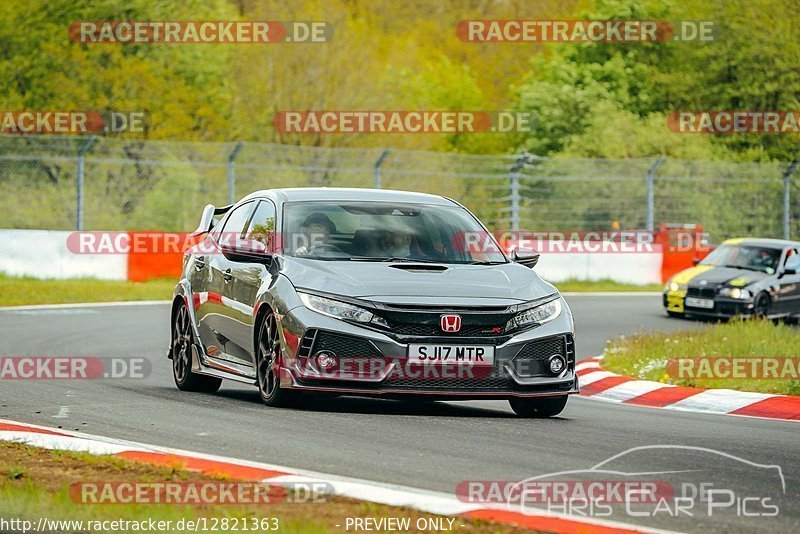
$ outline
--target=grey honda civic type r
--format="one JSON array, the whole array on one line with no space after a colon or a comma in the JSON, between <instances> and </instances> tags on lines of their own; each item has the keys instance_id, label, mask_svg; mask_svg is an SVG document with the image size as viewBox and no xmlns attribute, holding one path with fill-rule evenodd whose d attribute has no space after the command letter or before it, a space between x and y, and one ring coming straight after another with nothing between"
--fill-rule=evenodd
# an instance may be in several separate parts
<instances>
[{"instance_id":1,"label":"grey honda civic type r","mask_svg":"<svg viewBox=\"0 0 800 534\"><path fill-rule=\"evenodd\" d=\"M216 392L224 378L255 385L264 403L271 406L288 406L314 395L344 395L441 400L507 399L515 413L523 417L551 417L563 411L569 395L578 392L573 319L569 307L557 290L532 271L539 257L534 251L506 253L476 217L460 204L445 197L400 191L333 188L296 188L258 191L227 207L205 206L192 246L184 252L182 276L172 298L170 355L176 387L185 391Z\"/></svg>"}]
</instances>

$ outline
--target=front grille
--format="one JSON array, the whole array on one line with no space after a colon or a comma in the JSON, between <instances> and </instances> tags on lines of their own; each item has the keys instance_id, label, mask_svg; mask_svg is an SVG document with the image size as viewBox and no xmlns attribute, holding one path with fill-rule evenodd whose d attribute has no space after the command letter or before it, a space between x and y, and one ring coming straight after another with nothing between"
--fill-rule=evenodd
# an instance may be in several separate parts
<instances>
[{"instance_id":1,"label":"front grille","mask_svg":"<svg viewBox=\"0 0 800 534\"><path fill-rule=\"evenodd\" d=\"M687 290L687 294L688 296L704 298L710 299L714 299L716 295L716 291L715 288L703 287L689 286Z\"/></svg>"},{"instance_id":2,"label":"front grille","mask_svg":"<svg viewBox=\"0 0 800 534\"><path fill-rule=\"evenodd\" d=\"M455 333L451 333L443 332L438 325L413 324L405 323L390 323L392 332L399 335L432 337L433 336L464 337L471 337L494 336L502 335L503 326L487 326L485 325L463 326L459 332Z\"/></svg>"},{"instance_id":3,"label":"front grille","mask_svg":"<svg viewBox=\"0 0 800 534\"><path fill-rule=\"evenodd\" d=\"M429 378L406 378L388 379L383 384L384 388L394 389L437 390L487 390L508 391L512 389L512 385L507 378L503 377L469 378L439 378L431 377Z\"/></svg>"},{"instance_id":4,"label":"front grille","mask_svg":"<svg viewBox=\"0 0 800 534\"><path fill-rule=\"evenodd\" d=\"M547 360L551 355L556 354L565 355L566 353L564 341L564 337L558 336L534 341L527 343L514 358L516 360L522 360L526 359L531 360Z\"/></svg>"},{"instance_id":5,"label":"front grille","mask_svg":"<svg viewBox=\"0 0 800 534\"><path fill-rule=\"evenodd\" d=\"M372 343L365 339L353 336L323 331L319 331L316 336L313 346L310 352L312 354L322 350L327 350L339 357L381 357L382 355Z\"/></svg>"},{"instance_id":6,"label":"front grille","mask_svg":"<svg viewBox=\"0 0 800 534\"><path fill-rule=\"evenodd\" d=\"M552 355L557 354L565 358L568 368L572 368L575 354L574 349L574 340L570 334L562 336L556 336L537 340L526 343L513 359L511 363L517 374L522 377L551 376L547 362Z\"/></svg>"}]
</instances>

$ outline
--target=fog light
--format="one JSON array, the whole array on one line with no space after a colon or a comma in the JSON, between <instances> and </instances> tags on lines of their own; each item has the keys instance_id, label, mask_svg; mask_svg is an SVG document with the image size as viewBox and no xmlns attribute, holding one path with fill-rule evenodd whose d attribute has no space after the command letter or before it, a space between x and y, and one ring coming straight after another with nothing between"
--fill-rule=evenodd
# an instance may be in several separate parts
<instances>
[{"instance_id":1,"label":"fog light","mask_svg":"<svg viewBox=\"0 0 800 534\"><path fill-rule=\"evenodd\" d=\"M335 364L336 360L336 356L332 352L328 351L320 351L315 354L317 365L322 369L327 369L331 367Z\"/></svg>"},{"instance_id":2,"label":"fog light","mask_svg":"<svg viewBox=\"0 0 800 534\"><path fill-rule=\"evenodd\" d=\"M561 355L552 355L549 360L549 368L552 373L557 375L561 373L564 368L566 363L564 359Z\"/></svg>"}]
</instances>

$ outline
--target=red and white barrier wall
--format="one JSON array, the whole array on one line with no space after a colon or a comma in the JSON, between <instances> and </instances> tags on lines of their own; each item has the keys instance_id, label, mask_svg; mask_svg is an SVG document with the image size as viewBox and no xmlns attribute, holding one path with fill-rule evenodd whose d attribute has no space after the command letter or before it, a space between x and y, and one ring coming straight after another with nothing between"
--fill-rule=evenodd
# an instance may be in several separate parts
<instances>
[{"instance_id":1,"label":"red and white barrier wall","mask_svg":"<svg viewBox=\"0 0 800 534\"><path fill-rule=\"evenodd\" d=\"M146 247L131 247L131 252L120 252L116 246L113 252L76 253L79 233L66 231L26 230L0 230L0 272L11 275L59 279L86 277L110 280L142 281L154 278L178 278L181 272L182 254L176 246L166 252L154 252ZM543 253L535 270L545 279L555 283L570 279L591 281L606 279L629 284L660 284L677 271L692 266L692 254L663 252L664 247L655 247L653 251L635 252L567 252ZM92 232L92 234L108 234L117 242L133 243L139 237L150 237L142 232ZM186 234L179 234L181 243L185 243Z\"/></svg>"},{"instance_id":2,"label":"red and white barrier wall","mask_svg":"<svg viewBox=\"0 0 800 534\"><path fill-rule=\"evenodd\" d=\"M128 280L128 258L121 254L103 254L93 255L72 253L68 247L68 237L74 232L64 231L30 230L12 230L2 229L0 233L0 272L8 275L58 279L77 278L85 277L109 280Z\"/></svg>"}]
</instances>

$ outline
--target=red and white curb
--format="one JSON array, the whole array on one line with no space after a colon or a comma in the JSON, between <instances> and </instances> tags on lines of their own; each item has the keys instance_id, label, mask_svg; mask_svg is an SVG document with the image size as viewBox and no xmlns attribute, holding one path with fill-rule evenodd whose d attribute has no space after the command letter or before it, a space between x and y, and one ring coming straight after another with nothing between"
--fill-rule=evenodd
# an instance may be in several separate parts
<instances>
[{"instance_id":1,"label":"red and white curb","mask_svg":"<svg viewBox=\"0 0 800 534\"><path fill-rule=\"evenodd\" d=\"M513 506L464 503L452 494L284 467L280 466L151 445L0 419L0 440L21 443L49 449L65 450L102 455L111 455L131 461L181 468L236 480L257 481L270 484L281 484L326 482L335 495L393 506L406 507L429 513L498 522L544 531L564 534L665 532L624 523L584 517L575 517L528 508L523 511Z\"/></svg>"},{"instance_id":2,"label":"red and white curb","mask_svg":"<svg viewBox=\"0 0 800 534\"><path fill-rule=\"evenodd\" d=\"M677 386L653 381L641 380L607 371L601 365L602 356L577 362L576 369L582 395L594 399L634 405L663 408L674 410L743 416L794 421L800 421L800 397L739 391L724 389L703 389Z\"/></svg>"}]
</instances>

